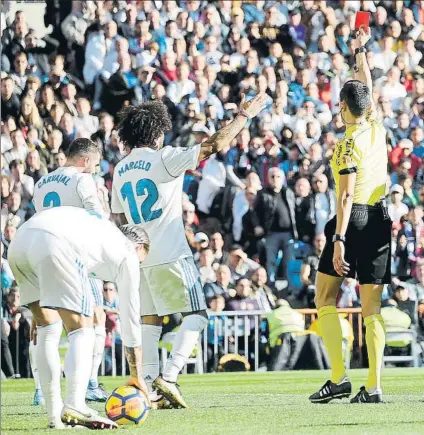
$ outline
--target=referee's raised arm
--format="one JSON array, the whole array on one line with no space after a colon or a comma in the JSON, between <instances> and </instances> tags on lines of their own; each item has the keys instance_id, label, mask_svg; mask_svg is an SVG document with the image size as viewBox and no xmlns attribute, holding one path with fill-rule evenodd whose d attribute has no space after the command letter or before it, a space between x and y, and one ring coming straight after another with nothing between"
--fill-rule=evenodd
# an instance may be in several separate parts
<instances>
[{"instance_id":1,"label":"referee's raised arm","mask_svg":"<svg viewBox=\"0 0 424 435\"><path fill-rule=\"evenodd\" d=\"M376 111L372 96L372 88L373 86L371 74L367 60L366 54L367 50L365 47L371 36L371 32L370 28L366 29L361 28L356 31L356 36L354 45L355 49L355 55L354 78L367 85L370 93L370 97L371 111L375 113Z\"/></svg>"}]
</instances>

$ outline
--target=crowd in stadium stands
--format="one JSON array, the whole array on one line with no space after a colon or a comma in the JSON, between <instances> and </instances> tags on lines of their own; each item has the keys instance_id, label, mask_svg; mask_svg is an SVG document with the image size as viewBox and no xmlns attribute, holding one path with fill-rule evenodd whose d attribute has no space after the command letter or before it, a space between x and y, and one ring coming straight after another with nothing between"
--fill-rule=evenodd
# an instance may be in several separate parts
<instances>
[{"instance_id":1,"label":"crowd in stadium stands","mask_svg":"<svg viewBox=\"0 0 424 435\"><path fill-rule=\"evenodd\" d=\"M4 373L12 377L16 346L28 343L27 312L19 307L19 293L7 262L7 249L20 225L35 213L31 200L35 184L42 176L66 164L66 150L73 139L83 137L97 142L103 151L99 173L95 177L99 189L111 190L113 168L126 153L114 129L120 108L153 99L163 100L173 119L173 129L166 136L165 145L189 147L204 140L234 119L242 92L249 99L260 91L270 95L266 110L244 128L228 149L219 153L185 176L183 215L188 240L199 269L209 307L212 311L251 310L271 311L285 299L295 308L314 307L315 278L319 256L325 242L324 225L336 213L336 199L329 163L335 144L345 131L338 105L340 88L350 77L353 63L351 31L357 9L371 12L371 35L367 56L374 84L373 98L388 133L389 175L387 179L387 197L392 225L393 284L384 291L385 305L406 312L424 341L424 57L424 1L377 1L201 1L197 0L72 2L46 1L44 21L52 32L42 37L31 29L31 18L20 11L9 15L7 2L3 2L1 17L1 165L2 247L1 270L3 294L2 347L6 355ZM355 280L344 281L338 302L340 307L360 306ZM118 328L116 293L112 283L105 283L105 309L110 313L110 330Z\"/></svg>"}]
</instances>

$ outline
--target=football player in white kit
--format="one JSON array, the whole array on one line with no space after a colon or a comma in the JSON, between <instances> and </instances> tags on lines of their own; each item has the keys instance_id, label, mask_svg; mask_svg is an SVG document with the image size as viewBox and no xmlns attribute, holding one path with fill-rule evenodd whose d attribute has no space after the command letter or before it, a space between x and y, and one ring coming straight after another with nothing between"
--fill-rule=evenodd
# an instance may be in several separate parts
<instances>
[{"instance_id":1,"label":"football player in white kit","mask_svg":"<svg viewBox=\"0 0 424 435\"><path fill-rule=\"evenodd\" d=\"M170 117L165 106L160 101L152 101L123 109L118 129L120 138L130 153L117 164L114 171L111 210L121 221L141 226L148 233L151 243L150 253L141 267L140 291L142 323L143 371L147 385L159 395L163 396L175 407L187 407L176 382L179 374L198 341L200 334L207 324L206 305L200 278L185 236L182 218L182 192L184 173L188 170L194 170L200 161L228 146L250 119L254 117L264 108L267 96L261 94L247 102L242 99L239 113L232 122L203 143L190 148L163 146L164 134L172 128ZM170 356L165 365L163 373L159 374L158 344L161 334L163 316L175 313L183 313L184 319L176 335Z\"/></svg>"},{"instance_id":2,"label":"football player in white kit","mask_svg":"<svg viewBox=\"0 0 424 435\"><path fill-rule=\"evenodd\" d=\"M60 206L73 206L95 211L106 218L110 215L109 207L106 201L100 201L97 188L93 177L100 160L100 148L90 139L81 138L75 140L70 144L67 154L67 161L66 166L62 167L43 177L35 184L33 202L37 213L48 208ZM95 302L94 327L95 333L95 341L92 370L87 391L87 400L103 402L107 400L108 395L98 383L98 373L103 357L106 336L105 327L106 318L103 307L103 284L100 280L91 278L90 282ZM34 356L34 345L32 340L30 347L31 362L36 388L33 403L36 406L43 403L43 398L39 387L37 362Z\"/></svg>"},{"instance_id":3,"label":"football player in white kit","mask_svg":"<svg viewBox=\"0 0 424 435\"><path fill-rule=\"evenodd\" d=\"M48 209L37 214L20 227L8 251L10 265L21 291L21 304L29 306L37 327L36 359L39 363L38 368L40 381L46 404L50 428L61 428L67 423L95 429L117 428L116 424L85 405L85 395L91 371L92 354L95 340L93 325L93 301L88 274L93 273L102 280L115 282L119 290L121 330L125 351L130 368L130 385L135 385L147 394L141 371L141 342L139 286L140 275L139 268L149 249L149 238L142 228L132 225L123 226L120 231L113 223L90 210L65 206ZM69 346L65 359L65 372L67 384L67 397L62 401L60 388L61 370L59 351L58 347L63 324L57 321L57 316L61 319L68 334Z\"/></svg>"}]
</instances>

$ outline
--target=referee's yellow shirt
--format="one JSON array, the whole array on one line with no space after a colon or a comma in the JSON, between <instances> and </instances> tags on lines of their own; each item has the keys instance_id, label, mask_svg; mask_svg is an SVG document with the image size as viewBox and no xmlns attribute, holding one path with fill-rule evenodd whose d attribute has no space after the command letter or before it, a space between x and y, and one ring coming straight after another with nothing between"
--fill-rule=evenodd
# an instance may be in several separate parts
<instances>
[{"instance_id":1,"label":"referee's yellow shirt","mask_svg":"<svg viewBox=\"0 0 424 435\"><path fill-rule=\"evenodd\" d=\"M335 150L331 161L331 165L335 181L337 198L339 195L340 175L357 172L353 203L373 205L385 196L386 186L388 159L386 141L386 132L384 126L379 122L371 119L362 123L348 127L343 138L336 145Z\"/></svg>"}]
</instances>

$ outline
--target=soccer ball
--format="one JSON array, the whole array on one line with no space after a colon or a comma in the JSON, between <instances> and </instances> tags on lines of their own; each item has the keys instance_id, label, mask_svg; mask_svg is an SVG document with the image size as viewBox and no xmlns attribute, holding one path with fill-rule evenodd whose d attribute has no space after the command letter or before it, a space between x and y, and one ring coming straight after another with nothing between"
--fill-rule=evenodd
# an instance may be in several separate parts
<instances>
[{"instance_id":1,"label":"soccer ball","mask_svg":"<svg viewBox=\"0 0 424 435\"><path fill-rule=\"evenodd\" d=\"M138 389L132 386L122 386L115 389L111 394L105 404L105 410L108 418L120 425L133 424L141 425L146 419L150 409L145 395Z\"/></svg>"}]
</instances>

